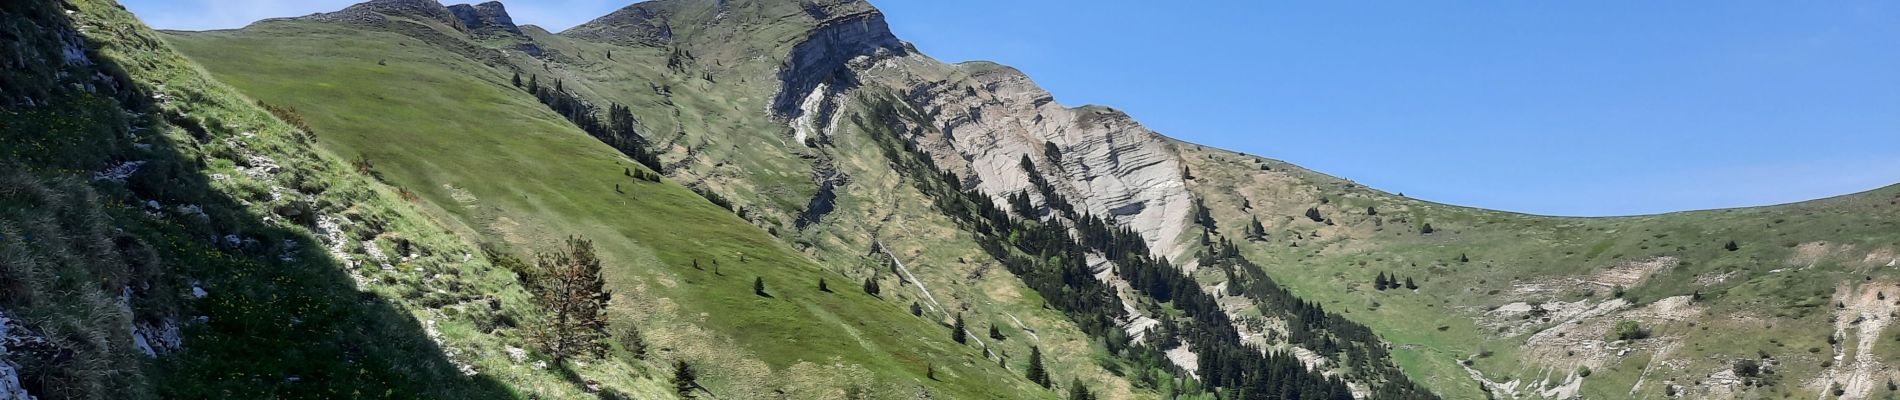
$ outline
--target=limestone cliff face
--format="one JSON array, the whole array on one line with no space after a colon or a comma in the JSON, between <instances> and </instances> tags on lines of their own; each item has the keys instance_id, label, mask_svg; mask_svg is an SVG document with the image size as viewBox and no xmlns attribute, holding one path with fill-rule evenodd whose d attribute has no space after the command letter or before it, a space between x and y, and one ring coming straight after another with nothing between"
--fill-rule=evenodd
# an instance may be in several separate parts
<instances>
[{"instance_id":1,"label":"limestone cliff face","mask_svg":"<svg viewBox=\"0 0 1900 400\"><path fill-rule=\"evenodd\" d=\"M1027 174L1018 163L1025 154L1037 161L1039 171L1063 188L1071 202L1093 214L1113 217L1141 232L1155 250L1172 256L1172 245L1182 230L1192 202L1180 173L1180 165L1168 143L1121 112L1101 107L1068 108L1055 102L1052 96L1013 68L980 63L959 66L990 98L957 93L949 85L911 93L910 102L935 118L946 142L972 162L972 171L982 180L978 187L994 195L1030 189ZM1049 159L1045 143L1055 144L1058 159Z\"/></svg>"},{"instance_id":2,"label":"limestone cliff face","mask_svg":"<svg viewBox=\"0 0 1900 400\"><path fill-rule=\"evenodd\" d=\"M1096 106L1072 108L1056 103L1053 96L1016 69L987 62L948 65L920 55L889 59L864 69L867 80L900 90L907 104L929 119L928 129L914 130L916 142L937 153L941 165L976 179L976 187L1002 202L1003 196L1021 191L1036 192L1020 162L1027 155L1042 174L1080 211L1111 218L1140 232L1157 253L1174 258L1186 248L1178 245L1194 203L1184 181L1181 162L1170 141L1117 110ZM1046 151L1052 144L1057 152Z\"/></svg>"},{"instance_id":3,"label":"limestone cliff face","mask_svg":"<svg viewBox=\"0 0 1900 400\"><path fill-rule=\"evenodd\" d=\"M907 48L890 31L880 12L859 1L841 1L830 4L806 4L802 10L818 22L815 28L794 46L779 69L778 76L781 86L771 105L772 112L779 117L794 117L802 111L802 106L819 86L829 83L833 86L848 87L854 84L855 79L850 68L845 68L846 62L861 56L886 56L907 54Z\"/></svg>"},{"instance_id":4,"label":"limestone cliff face","mask_svg":"<svg viewBox=\"0 0 1900 400\"><path fill-rule=\"evenodd\" d=\"M795 3L748 1L695 2L679 0L659 0L636 4L561 33L574 38L624 44L668 46L706 52L740 43L771 43L754 55L780 59L773 75L778 86L765 107L789 125L799 142L827 135L843 100L863 84L896 90L909 107L920 111L929 120L913 139L937 156L940 166L974 178L975 186L1001 202L1004 196L1033 187L1019 162L1026 154L1077 210L1110 218L1138 230L1157 252L1172 258L1186 249L1180 243L1193 202L1182 172L1182 164L1170 141L1118 111L1104 107L1067 107L1055 102L1053 96L1016 69L985 62L948 65L918 53L891 33L882 13L863 0L820 0ZM765 25L800 29L762 30ZM1052 143L1059 151L1045 151Z\"/></svg>"},{"instance_id":5,"label":"limestone cliff face","mask_svg":"<svg viewBox=\"0 0 1900 400\"><path fill-rule=\"evenodd\" d=\"M1065 107L1018 70L986 61L949 65L914 52L890 33L880 13L867 7L834 7L853 11L843 14L807 7L808 13L822 22L794 47L777 73L781 86L770 107L774 115L790 120L800 137L829 124L835 98L859 85L876 85L897 91L910 108L918 110L929 122L913 131L915 141L932 151L941 167L975 178L976 186L1002 203L1004 196L1024 190L1036 192L1019 160L1030 156L1037 168L1080 211L1108 217L1138 230L1158 253L1173 257L1186 248L1178 245L1194 201L1185 184L1180 161L1169 140L1144 127L1125 114L1107 107Z\"/></svg>"}]
</instances>

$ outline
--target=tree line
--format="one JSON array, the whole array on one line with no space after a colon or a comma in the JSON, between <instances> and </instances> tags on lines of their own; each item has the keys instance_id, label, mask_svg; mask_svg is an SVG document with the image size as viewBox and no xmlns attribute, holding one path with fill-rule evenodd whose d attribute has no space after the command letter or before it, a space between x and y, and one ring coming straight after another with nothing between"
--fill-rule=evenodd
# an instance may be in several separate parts
<instances>
[{"instance_id":1,"label":"tree line","mask_svg":"<svg viewBox=\"0 0 1900 400\"><path fill-rule=\"evenodd\" d=\"M1345 362L1349 375L1374 384L1373 399L1438 399L1436 395L1412 381L1392 362L1388 349L1372 330L1337 313L1327 311L1321 304L1301 299L1269 277L1261 267L1240 254L1238 247L1222 236L1211 218L1201 220L1202 242L1208 248L1201 263L1210 267L1221 268L1229 278L1227 285L1228 294L1243 295L1255 301L1262 314L1287 321L1288 342ZM1205 209L1204 205L1197 202L1195 207ZM1196 214L1205 213L1197 209Z\"/></svg>"},{"instance_id":2,"label":"tree line","mask_svg":"<svg viewBox=\"0 0 1900 400\"><path fill-rule=\"evenodd\" d=\"M517 71L513 79L514 85L527 91L552 110L561 115L587 133L620 151L650 169L663 173L664 169L655 152L648 150L650 142L636 130L637 123L629 107L615 103L609 105L605 119L601 118L596 107L566 90L563 80L556 80L553 86L543 86L536 75L531 75L525 84Z\"/></svg>"}]
</instances>

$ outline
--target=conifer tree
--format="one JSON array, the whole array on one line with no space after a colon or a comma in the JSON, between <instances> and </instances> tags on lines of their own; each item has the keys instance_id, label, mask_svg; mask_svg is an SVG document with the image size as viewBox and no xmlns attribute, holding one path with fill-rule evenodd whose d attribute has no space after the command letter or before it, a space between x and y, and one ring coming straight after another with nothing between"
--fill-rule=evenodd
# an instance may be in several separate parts
<instances>
[{"instance_id":1,"label":"conifer tree","mask_svg":"<svg viewBox=\"0 0 1900 400\"><path fill-rule=\"evenodd\" d=\"M625 325L618 334L623 348L626 351L637 359L645 359L648 354L648 347L638 327L630 323Z\"/></svg>"},{"instance_id":2,"label":"conifer tree","mask_svg":"<svg viewBox=\"0 0 1900 400\"><path fill-rule=\"evenodd\" d=\"M762 277L755 277L755 281L753 287L756 295L761 296L769 296L765 290L765 285Z\"/></svg>"},{"instance_id":3,"label":"conifer tree","mask_svg":"<svg viewBox=\"0 0 1900 400\"><path fill-rule=\"evenodd\" d=\"M522 87L523 83L520 76L518 71L513 73L512 81L512 85L518 88Z\"/></svg>"},{"instance_id":4,"label":"conifer tree","mask_svg":"<svg viewBox=\"0 0 1900 400\"><path fill-rule=\"evenodd\" d=\"M911 313L915 316L921 316L923 310L920 304L916 302L913 302L910 307Z\"/></svg>"},{"instance_id":5,"label":"conifer tree","mask_svg":"<svg viewBox=\"0 0 1900 400\"><path fill-rule=\"evenodd\" d=\"M995 340L1003 340L1005 339L998 328L995 324L991 324L989 328L989 337Z\"/></svg>"},{"instance_id":6,"label":"conifer tree","mask_svg":"<svg viewBox=\"0 0 1900 400\"><path fill-rule=\"evenodd\" d=\"M1404 280L1404 286L1406 289L1415 290L1419 288L1415 283L1411 277L1406 277Z\"/></svg>"},{"instance_id":7,"label":"conifer tree","mask_svg":"<svg viewBox=\"0 0 1900 400\"><path fill-rule=\"evenodd\" d=\"M1051 382L1042 361L1042 356L1039 347L1032 347L1032 352L1029 359L1029 365L1026 371L1026 378L1031 381L1046 388L1050 386Z\"/></svg>"},{"instance_id":8,"label":"conifer tree","mask_svg":"<svg viewBox=\"0 0 1900 400\"><path fill-rule=\"evenodd\" d=\"M684 360L680 360L675 362L673 381L677 394L682 398L689 399L694 398L694 390L700 387L696 380L696 373L692 367Z\"/></svg>"},{"instance_id":9,"label":"conifer tree","mask_svg":"<svg viewBox=\"0 0 1900 400\"><path fill-rule=\"evenodd\" d=\"M821 277L818 283L818 289L822 292L826 292L828 293L832 291L827 287L827 283L824 278Z\"/></svg>"},{"instance_id":10,"label":"conifer tree","mask_svg":"<svg viewBox=\"0 0 1900 400\"><path fill-rule=\"evenodd\" d=\"M1380 272L1375 280L1374 285L1375 289L1382 291L1387 289L1389 282L1384 272Z\"/></svg>"},{"instance_id":11,"label":"conifer tree","mask_svg":"<svg viewBox=\"0 0 1900 400\"><path fill-rule=\"evenodd\" d=\"M1246 229L1246 238L1249 240L1257 241L1265 239L1265 231L1264 227L1260 222L1257 216L1254 216Z\"/></svg>"},{"instance_id":12,"label":"conifer tree","mask_svg":"<svg viewBox=\"0 0 1900 400\"><path fill-rule=\"evenodd\" d=\"M874 277L867 278L864 282L863 287L864 292L873 296L877 296L880 295L881 289Z\"/></svg>"},{"instance_id":13,"label":"conifer tree","mask_svg":"<svg viewBox=\"0 0 1900 400\"><path fill-rule=\"evenodd\" d=\"M1069 388L1069 400L1094 400L1093 396L1078 377L1073 380Z\"/></svg>"},{"instance_id":14,"label":"conifer tree","mask_svg":"<svg viewBox=\"0 0 1900 400\"><path fill-rule=\"evenodd\" d=\"M967 344L967 340L966 325L963 316L960 314L956 314L952 330L952 339L958 343L963 344Z\"/></svg>"},{"instance_id":15,"label":"conifer tree","mask_svg":"<svg viewBox=\"0 0 1900 400\"><path fill-rule=\"evenodd\" d=\"M568 238L565 248L540 255L536 265L538 272L534 274L536 282L530 286L537 300L549 310L546 323L539 325L536 336L542 346L558 360L578 355L600 356L605 349L600 340L606 336L606 309L610 296L605 289L599 260L589 240L576 236Z\"/></svg>"},{"instance_id":16,"label":"conifer tree","mask_svg":"<svg viewBox=\"0 0 1900 400\"><path fill-rule=\"evenodd\" d=\"M1244 294L1244 288L1235 275L1229 270L1227 273L1227 279L1225 287L1225 293L1229 296L1238 296Z\"/></svg>"},{"instance_id":17,"label":"conifer tree","mask_svg":"<svg viewBox=\"0 0 1900 400\"><path fill-rule=\"evenodd\" d=\"M1211 215L1211 210L1206 206L1202 200L1197 198L1193 204L1194 208L1193 212L1196 223L1204 227L1206 230L1211 231L1217 228L1216 222Z\"/></svg>"}]
</instances>

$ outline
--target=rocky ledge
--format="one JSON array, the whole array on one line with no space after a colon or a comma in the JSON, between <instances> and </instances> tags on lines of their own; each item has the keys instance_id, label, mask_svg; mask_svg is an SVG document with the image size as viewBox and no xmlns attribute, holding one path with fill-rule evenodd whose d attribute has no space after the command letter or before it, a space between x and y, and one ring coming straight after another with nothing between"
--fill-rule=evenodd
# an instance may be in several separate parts
<instances>
[{"instance_id":1,"label":"rocky ledge","mask_svg":"<svg viewBox=\"0 0 1900 400\"><path fill-rule=\"evenodd\" d=\"M463 27L472 33L490 35L506 33L522 36L522 32L512 19L501 2L490 1L475 5L461 4L446 7L459 21Z\"/></svg>"},{"instance_id":2,"label":"rocky ledge","mask_svg":"<svg viewBox=\"0 0 1900 400\"><path fill-rule=\"evenodd\" d=\"M1097 106L1067 107L1057 103L1052 96L1015 68L987 62L947 65L922 55L888 59L863 69L863 75L885 87L903 88L906 103L927 118L930 129L913 129L915 142L934 153L940 165L976 179L976 186L1003 204L1007 195L1027 190L1042 201L1020 161L1027 156L1050 183L1080 212L1109 217L1140 232L1157 254L1173 258L1186 249L1179 240L1186 227L1194 199L1187 189L1181 161L1170 140L1115 109Z\"/></svg>"}]
</instances>

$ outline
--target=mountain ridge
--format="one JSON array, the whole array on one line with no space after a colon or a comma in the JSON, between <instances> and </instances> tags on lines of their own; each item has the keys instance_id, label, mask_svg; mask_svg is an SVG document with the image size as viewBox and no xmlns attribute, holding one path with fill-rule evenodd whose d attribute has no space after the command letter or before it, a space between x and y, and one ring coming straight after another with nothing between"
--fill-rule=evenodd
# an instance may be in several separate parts
<instances>
[{"instance_id":1,"label":"mountain ridge","mask_svg":"<svg viewBox=\"0 0 1900 400\"><path fill-rule=\"evenodd\" d=\"M465 29L476 29L478 25L493 25L520 35L522 27L536 27L532 24L515 25L507 14L501 1L488 1L477 4L456 4L444 6L439 0L370 0L347 7L344 11L372 11L382 14L420 14L439 21L449 21L436 14L434 6L440 6L462 22L456 26ZM634 3L597 18L560 32L540 30L545 33L599 40L612 40L613 36L607 31L629 28L620 14L640 15L643 20L665 15L671 11L651 11L675 9L693 0L648 0ZM1853 195L1880 190L1900 183L1896 183L1848 193L1780 203L1732 207L1721 207L1665 211L1641 214L1586 216L1542 214L1445 203L1449 205L1500 212L1556 218L1612 218L1637 217L1678 213L1780 206ZM875 14L881 25L881 13L866 0L830 0L823 5L813 2L804 2L821 9L841 5L860 9L845 17L855 17L864 14ZM1010 75L1017 75L1028 81L1029 75L1014 67L992 60L975 59L952 63L959 66L996 67ZM1075 109L1102 107L1114 110L1113 105L1099 104L1083 104L1069 107ZM821 25L844 23L838 18L813 18ZM287 18L341 18L337 17L319 17L343 12L339 11ZM1182 143L1200 145L1186 140L1156 133ZM872 30L883 35L895 36L886 28ZM886 47L881 44L860 44L868 48ZM286 19L282 18L266 18L258 22ZM914 50L914 46L903 42L903 47ZM1335 175L1335 179L1350 180ZM1052 93L1047 101L1054 101ZM812 15L830 15L825 12ZM727 4L724 0L715 4ZM457 8L468 10L457 12Z\"/></svg>"}]
</instances>

